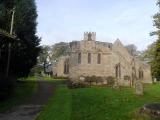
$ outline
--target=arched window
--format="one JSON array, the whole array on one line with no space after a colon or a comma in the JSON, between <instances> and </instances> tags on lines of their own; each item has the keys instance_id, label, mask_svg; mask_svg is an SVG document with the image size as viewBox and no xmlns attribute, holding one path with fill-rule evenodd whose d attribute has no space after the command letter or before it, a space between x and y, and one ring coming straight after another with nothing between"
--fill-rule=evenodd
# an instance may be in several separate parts
<instances>
[{"instance_id":1,"label":"arched window","mask_svg":"<svg viewBox=\"0 0 160 120\"><path fill-rule=\"evenodd\" d=\"M101 55L102 54L98 53L97 60L97 64L101 64Z\"/></svg>"},{"instance_id":2,"label":"arched window","mask_svg":"<svg viewBox=\"0 0 160 120\"><path fill-rule=\"evenodd\" d=\"M115 66L115 70L116 78L121 78L121 68L120 63Z\"/></svg>"},{"instance_id":3,"label":"arched window","mask_svg":"<svg viewBox=\"0 0 160 120\"><path fill-rule=\"evenodd\" d=\"M91 64L91 53L88 53L88 64Z\"/></svg>"},{"instance_id":4,"label":"arched window","mask_svg":"<svg viewBox=\"0 0 160 120\"><path fill-rule=\"evenodd\" d=\"M115 70L116 78L118 78L118 66L116 64Z\"/></svg>"},{"instance_id":5,"label":"arched window","mask_svg":"<svg viewBox=\"0 0 160 120\"><path fill-rule=\"evenodd\" d=\"M143 69L141 68L139 68L139 79L143 79L144 75L143 77Z\"/></svg>"},{"instance_id":6,"label":"arched window","mask_svg":"<svg viewBox=\"0 0 160 120\"><path fill-rule=\"evenodd\" d=\"M69 59L66 59L64 63L64 74L69 74Z\"/></svg>"},{"instance_id":7,"label":"arched window","mask_svg":"<svg viewBox=\"0 0 160 120\"><path fill-rule=\"evenodd\" d=\"M81 64L81 53L78 53L78 64Z\"/></svg>"}]
</instances>

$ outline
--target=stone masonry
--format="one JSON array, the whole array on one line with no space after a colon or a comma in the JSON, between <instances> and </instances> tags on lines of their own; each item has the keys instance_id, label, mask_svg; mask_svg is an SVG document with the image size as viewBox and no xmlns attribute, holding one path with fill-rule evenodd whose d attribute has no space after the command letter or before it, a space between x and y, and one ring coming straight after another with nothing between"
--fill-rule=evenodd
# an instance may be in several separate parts
<instances>
[{"instance_id":1,"label":"stone masonry","mask_svg":"<svg viewBox=\"0 0 160 120\"><path fill-rule=\"evenodd\" d=\"M102 42L96 41L96 33L94 32L87 32L85 33L84 34L84 39L81 41L74 41L70 43L70 55L61 57L57 64L53 69L53 73L57 75L58 76L67 76L72 80L78 80L82 76L93 76L107 77L109 76L116 77L118 81L119 85L130 86L132 86L136 80L140 80L145 83L152 83L152 79L151 75L150 66L147 64L137 59L130 55L119 39L118 39L112 44L113 43Z\"/></svg>"}]
</instances>

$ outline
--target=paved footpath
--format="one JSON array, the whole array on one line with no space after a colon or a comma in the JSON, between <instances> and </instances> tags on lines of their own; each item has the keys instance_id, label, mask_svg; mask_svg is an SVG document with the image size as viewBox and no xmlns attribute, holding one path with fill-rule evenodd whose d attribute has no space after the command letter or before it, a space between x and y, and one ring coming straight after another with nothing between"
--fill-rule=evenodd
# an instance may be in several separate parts
<instances>
[{"instance_id":1,"label":"paved footpath","mask_svg":"<svg viewBox=\"0 0 160 120\"><path fill-rule=\"evenodd\" d=\"M33 95L30 100L29 100L23 105L18 106L13 108L9 110L4 113L0 113L0 120L34 120L39 113L42 109L44 105L45 104L46 104L51 96L52 96L56 85L50 82L46 81L37 81L37 89L35 93Z\"/></svg>"}]
</instances>

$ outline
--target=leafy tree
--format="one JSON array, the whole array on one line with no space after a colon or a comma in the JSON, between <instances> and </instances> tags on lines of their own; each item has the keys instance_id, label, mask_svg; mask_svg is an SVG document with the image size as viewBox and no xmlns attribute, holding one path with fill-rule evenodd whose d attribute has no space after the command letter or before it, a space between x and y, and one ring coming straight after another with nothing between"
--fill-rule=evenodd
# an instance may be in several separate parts
<instances>
[{"instance_id":1,"label":"leafy tree","mask_svg":"<svg viewBox=\"0 0 160 120\"><path fill-rule=\"evenodd\" d=\"M42 49L39 55L38 60L38 64L44 64L42 63L47 62L51 63L59 59L59 57L67 55L69 55L69 49L70 51L69 44L64 42L59 42L61 43L57 43L51 46L47 45L44 45L41 47Z\"/></svg>"},{"instance_id":2,"label":"leafy tree","mask_svg":"<svg viewBox=\"0 0 160 120\"><path fill-rule=\"evenodd\" d=\"M157 5L159 7L159 11L153 16L154 22L154 26L156 27L157 31L152 32L151 35L156 35L157 37L157 39L155 43L155 51L153 55L153 59L151 63L152 67L152 73L153 77L158 78L156 79L160 80L160 0L158 0Z\"/></svg>"},{"instance_id":3,"label":"leafy tree","mask_svg":"<svg viewBox=\"0 0 160 120\"><path fill-rule=\"evenodd\" d=\"M126 45L125 47L128 51L130 54L130 55L134 56L138 56L140 52L138 51L136 46L133 44L128 44L130 45Z\"/></svg>"},{"instance_id":4,"label":"leafy tree","mask_svg":"<svg viewBox=\"0 0 160 120\"><path fill-rule=\"evenodd\" d=\"M142 52L139 57L140 57L141 60L146 62L147 63L151 64L153 60L155 51L155 43L152 43L152 44L148 46L146 50L142 51Z\"/></svg>"},{"instance_id":5,"label":"leafy tree","mask_svg":"<svg viewBox=\"0 0 160 120\"><path fill-rule=\"evenodd\" d=\"M11 52L10 69L10 73L8 74L13 75L18 77L27 76L29 73L31 68L35 65L37 61L37 57L39 53L40 49L39 44L40 40L36 34L36 30L37 22L36 23L37 14L35 0L1 0L0 3L0 28L5 30L9 32L10 27L11 15L11 10L14 6L16 8L14 24L14 28L13 30L19 40L17 41L12 42ZM8 51L7 45L8 47L8 40L1 38L1 46L0 46L2 51L1 54L0 63L2 67L0 68L1 70L1 75L3 75L5 71L6 67L6 63Z\"/></svg>"},{"instance_id":6,"label":"leafy tree","mask_svg":"<svg viewBox=\"0 0 160 120\"><path fill-rule=\"evenodd\" d=\"M56 60L61 56L70 54L69 53L69 44L64 42L59 42L61 43L58 43L52 46L52 60Z\"/></svg>"},{"instance_id":7,"label":"leafy tree","mask_svg":"<svg viewBox=\"0 0 160 120\"><path fill-rule=\"evenodd\" d=\"M44 64L46 62L51 62L50 57L50 55L51 47L46 45L44 45L41 47L41 51L38 58L38 64Z\"/></svg>"},{"instance_id":8,"label":"leafy tree","mask_svg":"<svg viewBox=\"0 0 160 120\"><path fill-rule=\"evenodd\" d=\"M38 57L38 64L36 65L41 66L43 65L43 70L45 74L46 72L46 65L51 63L52 62L51 57L51 47L46 45L45 45L40 48L42 49Z\"/></svg>"}]
</instances>

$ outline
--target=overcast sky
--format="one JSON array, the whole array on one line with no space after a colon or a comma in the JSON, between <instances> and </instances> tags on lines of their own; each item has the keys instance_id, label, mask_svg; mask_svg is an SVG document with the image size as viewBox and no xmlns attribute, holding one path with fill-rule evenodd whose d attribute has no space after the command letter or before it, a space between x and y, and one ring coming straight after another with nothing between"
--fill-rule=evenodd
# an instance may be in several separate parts
<instances>
[{"instance_id":1,"label":"overcast sky","mask_svg":"<svg viewBox=\"0 0 160 120\"><path fill-rule=\"evenodd\" d=\"M38 35L43 38L41 44L46 45L51 45L55 43L64 41L65 42L69 42L75 40L79 40L83 39L83 33L86 31L92 31L97 33L97 40L107 42L114 42L118 37L122 42L124 44L135 44L139 50L144 50L151 42L155 41L155 37L150 37L148 34L154 30L152 16L156 13L158 9L156 5L156 0L36 0L37 4L38 16L38 29L37 27Z\"/></svg>"}]
</instances>

